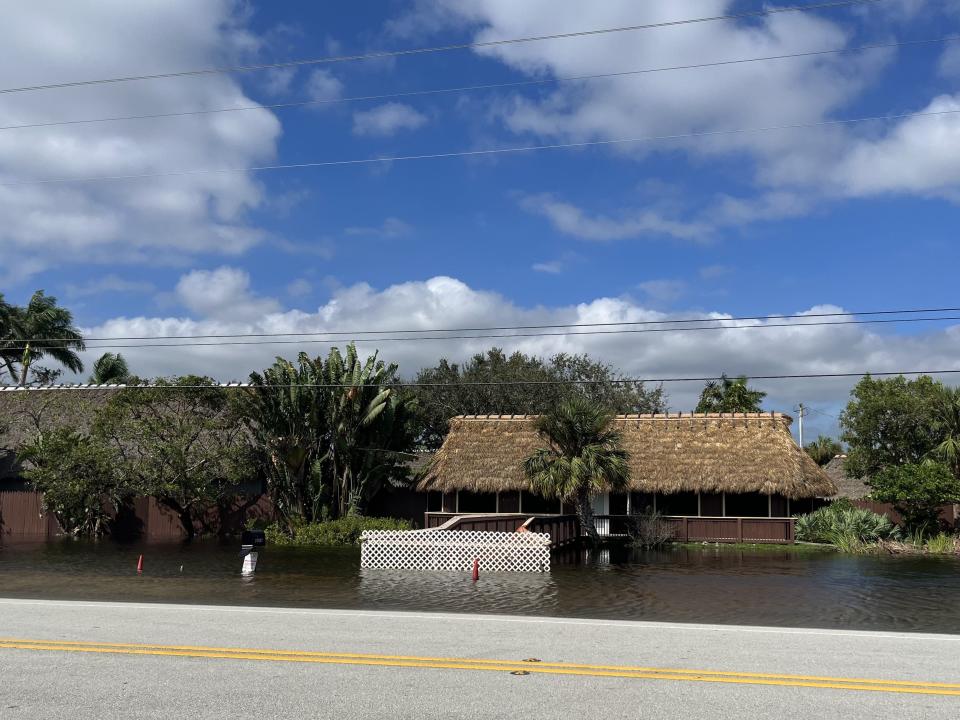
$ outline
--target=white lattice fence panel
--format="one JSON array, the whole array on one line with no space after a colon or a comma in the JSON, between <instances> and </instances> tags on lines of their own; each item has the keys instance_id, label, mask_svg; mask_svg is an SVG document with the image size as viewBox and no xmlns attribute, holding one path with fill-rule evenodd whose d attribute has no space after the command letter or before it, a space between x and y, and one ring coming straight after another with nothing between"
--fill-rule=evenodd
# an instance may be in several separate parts
<instances>
[{"instance_id":1,"label":"white lattice fence panel","mask_svg":"<svg viewBox=\"0 0 960 720\"><path fill-rule=\"evenodd\" d=\"M361 538L361 568L430 570L471 572L475 558L479 561L480 572L548 572L550 568L550 535L546 533L521 533L443 530L422 530L418 531L363 531Z\"/></svg>"}]
</instances>

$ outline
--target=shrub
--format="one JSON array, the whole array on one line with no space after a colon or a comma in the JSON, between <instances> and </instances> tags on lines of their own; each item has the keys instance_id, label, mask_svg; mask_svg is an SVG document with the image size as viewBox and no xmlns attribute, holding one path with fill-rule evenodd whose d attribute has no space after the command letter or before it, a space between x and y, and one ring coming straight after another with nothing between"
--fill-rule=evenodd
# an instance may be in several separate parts
<instances>
[{"instance_id":1,"label":"shrub","mask_svg":"<svg viewBox=\"0 0 960 720\"><path fill-rule=\"evenodd\" d=\"M895 539L899 533L898 529L887 517L868 510L854 507L848 502L837 502L806 515L797 516L796 538L802 541L834 544L845 550L854 550L856 545L884 539Z\"/></svg>"},{"instance_id":2,"label":"shrub","mask_svg":"<svg viewBox=\"0 0 960 720\"><path fill-rule=\"evenodd\" d=\"M268 542L272 544L294 546L353 546L359 544L361 533L365 530L408 530L412 527L410 521L391 518L374 518L359 516L347 516L334 520L296 525L292 528L292 535L285 532L279 524L273 524L265 528Z\"/></svg>"},{"instance_id":3,"label":"shrub","mask_svg":"<svg viewBox=\"0 0 960 720\"><path fill-rule=\"evenodd\" d=\"M870 479L871 497L881 502L891 503L901 515L906 526L913 530L919 529L924 533L937 528L939 521L939 506L960 501L960 482L945 465L934 461L890 466L884 469Z\"/></svg>"},{"instance_id":4,"label":"shrub","mask_svg":"<svg viewBox=\"0 0 960 720\"><path fill-rule=\"evenodd\" d=\"M955 536L947 533L939 533L938 535L928 538L924 545L925 551L932 554L960 554L960 537Z\"/></svg>"},{"instance_id":5,"label":"shrub","mask_svg":"<svg viewBox=\"0 0 960 720\"><path fill-rule=\"evenodd\" d=\"M665 520L663 515L650 507L645 512L631 515L627 522L627 530L632 545L645 548L659 547L673 540L673 530L671 524Z\"/></svg>"}]
</instances>

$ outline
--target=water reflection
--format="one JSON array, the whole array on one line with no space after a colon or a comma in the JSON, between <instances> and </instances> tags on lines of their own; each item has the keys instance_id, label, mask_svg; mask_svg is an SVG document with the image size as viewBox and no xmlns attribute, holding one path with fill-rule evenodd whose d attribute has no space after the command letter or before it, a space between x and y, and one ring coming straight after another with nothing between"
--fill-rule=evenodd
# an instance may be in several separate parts
<instances>
[{"instance_id":1,"label":"water reflection","mask_svg":"<svg viewBox=\"0 0 960 720\"><path fill-rule=\"evenodd\" d=\"M801 553L772 550L735 550L713 547L634 551L623 548L607 548L595 551L569 550L556 554L549 574L484 574L476 584L464 573L360 570L359 553L351 549L269 548L261 555L255 576L243 577L235 543L200 542L191 544L145 545L62 541L0 546L0 597L207 603L245 605L500 613L644 620L942 632L960 633L960 560L955 558L846 556L829 552ZM138 554L144 553L144 575L135 574Z\"/></svg>"}]
</instances>

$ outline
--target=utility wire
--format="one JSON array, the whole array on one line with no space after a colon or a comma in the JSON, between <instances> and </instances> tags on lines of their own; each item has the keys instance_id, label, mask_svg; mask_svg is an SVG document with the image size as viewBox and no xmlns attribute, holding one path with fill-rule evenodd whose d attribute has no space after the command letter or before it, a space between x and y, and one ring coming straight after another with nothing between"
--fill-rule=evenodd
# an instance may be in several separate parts
<instances>
[{"instance_id":1,"label":"utility wire","mask_svg":"<svg viewBox=\"0 0 960 720\"><path fill-rule=\"evenodd\" d=\"M49 178L0 182L0 187L112 181L214 174L258 172L342 166L351 166L408 161L503 155L535 151L595 147L731 135L845 125L873 121L888 121L919 117L932 117L954 115L960 113L958 109L937 111L922 111L883 115L756 127L693 132L664 135L509 147L461 151L325 161L229 168L195 169L112 175Z\"/></svg>"},{"instance_id":2,"label":"utility wire","mask_svg":"<svg viewBox=\"0 0 960 720\"><path fill-rule=\"evenodd\" d=\"M807 323L769 323L761 325L736 325L728 326L716 325L700 327L621 329L601 330L496 334L393 336L363 338L361 342L370 343L427 341L530 338L641 334L648 333L670 333L751 329L786 328L798 329L811 327L828 326L947 321L960 321L960 316L941 316L927 318L877 319L834 321L822 321ZM85 346L85 350L110 349L176 347L214 347L268 345L305 345L310 344L335 345L342 341L328 338L322 339L301 338L282 340L219 340L208 342L148 342L122 343L104 342ZM37 341L33 343L37 350L71 349L76 346L71 344L54 345L63 339L53 339L46 341ZM0 350L26 350L30 343L26 341L0 342Z\"/></svg>"},{"instance_id":3,"label":"utility wire","mask_svg":"<svg viewBox=\"0 0 960 720\"><path fill-rule=\"evenodd\" d=\"M223 74L346 62L492 47L533 42L653 29L717 21L727 21L796 12L807 12L876 3L883 0L837 0L839 1L767 9L740 13L617 27L499 40L453 44L448 45L340 56L331 56L266 64L217 67L151 74L105 78L17 87L0 89L0 94L7 94L52 89L170 78Z\"/></svg>"},{"instance_id":4,"label":"utility wire","mask_svg":"<svg viewBox=\"0 0 960 720\"><path fill-rule=\"evenodd\" d=\"M535 79L509 82L417 90L384 94L310 100L175 112L144 114L19 124L15 125L0 126L0 131L110 122L171 118L244 111L289 109L299 107L370 101L390 100L486 90L505 89L630 76L672 71L711 68L778 60L851 53L879 49L920 46L960 40L959 35L938 38L871 44L852 47L738 59L595 74Z\"/></svg>"},{"instance_id":5,"label":"utility wire","mask_svg":"<svg viewBox=\"0 0 960 720\"><path fill-rule=\"evenodd\" d=\"M261 333L137 336L84 337L85 341L205 339L226 338L247 338L324 336L351 336L383 334L438 333L465 332L485 332L519 330L528 330L622 326L690 324L713 322L758 321L819 318L922 314L960 312L960 307L928 308L892 309L872 311L849 311L818 313L807 313L722 317L702 317L667 320L622 321L504 326L405 329ZM27 338L19 341L25 343L56 342L64 338Z\"/></svg>"},{"instance_id":6,"label":"utility wire","mask_svg":"<svg viewBox=\"0 0 960 720\"><path fill-rule=\"evenodd\" d=\"M378 387L403 388L459 388L513 386L556 386L608 384L662 384L676 382L706 382L723 380L725 376L701 376L694 377L638 378L621 378L601 380L554 380L482 381L458 383L438 383L394 382L381 383ZM256 384L235 382L203 385L97 385L84 384L74 385L63 384L25 387L19 386L0 386L0 392L45 391L57 390L78 391L94 391L132 389L161 389L176 390L197 389L201 390L220 389L263 389L316 388L331 389L360 387L352 384L320 383L308 383ZM958 374L960 369L938 370L882 371L845 372L831 373L758 375L739 374L753 381L802 379L837 379L869 376L873 377Z\"/></svg>"}]
</instances>

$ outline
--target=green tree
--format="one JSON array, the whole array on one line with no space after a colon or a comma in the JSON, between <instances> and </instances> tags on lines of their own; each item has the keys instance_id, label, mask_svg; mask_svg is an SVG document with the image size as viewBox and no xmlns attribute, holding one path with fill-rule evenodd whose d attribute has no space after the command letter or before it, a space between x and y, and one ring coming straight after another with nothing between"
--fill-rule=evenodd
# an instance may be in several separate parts
<instances>
[{"instance_id":1,"label":"green tree","mask_svg":"<svg viewBox=\"0 0 960 720\"><path fill-rule=\"evenodd\" d=\"M7 373L15 384L28 385L33 370L37 382L47 382L60 373L46 368L33 367L37 361L49 357L72 372L82 372L83 365L77 352L83 350L85 346L79 329L74 326L72 313L67 309L59 306L55 297L46 295L43 290L37 290L24 308L0 302L0 358Z\"/></svg>"},{"instance_id":2,"label":"green tree","mask_svg":"<svg viewBox=\"0 0 960 720\"><path fill-rule=\"evenodd\" d=\"M936 408L943 397L943 386L928 376L921 376L914 380L908 380L902 376L876 380L867 374L851 391L851 399L840 417L841 439L848 447L845 469L852 477L869 478L889 466L921 463L943 442L942 430L938 425Z\"/></svg>"},{"instance_id":3,"label":"green tree","mask_svg":"<svg viewBox=\"0 0 960 720\"><path fill-rule=\"evenodd\" d=\"M325 376L331 396L326 404L329 415L330 445L324 460L330 466L338 515L362 514L367 501L380 489L386 480L404 478L407 473L403 460L413 444L412 400L389 386L397 381L397 368L395 364L387 365L374 354L362 362L359 357L353 342L347 346L345 357L335 347L331 349L325 365Z\"/></svg>"},{"instance_id":4,"label":"green tree","mask_svg":"<svg viewBox=\"0 0 960 720\"><path fill-rule=\"evenodd\" d=\"M122 354L106 352L93 363L93 372L90 378L89 382L93 384L123 384L128 382L131 376L128 365Z\"/></svg>"},{"instance_id":5,"label":"green tree","mask_svg":"<svg viewBox=\"0 0 960 720\"><path fill-rule=\"evenodd\" d=\"M960 478L960 388L950 387L939 385L935 393L933 403L933 418L934 432L938 442L929 454L931 458L942 462L948 466L955 477Z\"/></svg>"},{"instance_id":6,"label":"green tree","mask_svg":"<svg viewBox=\"0 0 960 720\"><path fill-rule=\"evenodd\" d=\"M832 459L843 452L843 446L837 441L829 436L819 435L815 440L807 444L804 448L807 453L818 465L823 466L830 462Z\"/></svg>"},{"instance_id":7,"label":"green tree","mask_svg":"<svg viewBox=\"0 0 960 720\"><path fill-rule=\"evenodd\" d=\"M260 465L267 476L269 492L282 523L289 532L299 522L312 522L321 519L321 508L331 500L330 487L325 487L320 460L327 451L329 434L328 409L329 394L324 386L325 378L322 358L311 358L305 353L299 353L297 364L278 357L272 366L259 373L250 373L250 385L239 398L239 412L251 435Z\"/></svg>"},{"instance_id":8,"label":"green tree","mask_svg":"<svg viewBox=\"0 0 960 720\"><path fill-rule=\"evenodd\" d=\"M174 379L158 378L148 387L129 388L115 392L110 400L100 411L94 423L94 432L112 448L124 473L144 494L153 496L162 505L175 512L188 538L195 535L198 522L205 531L205 517L211 505L223 506L236 497L242 484L251 478L248 443L242 426L234 412L225 392L210 379L196 376L183 376Z\"/></svg>"},{"instance_id":9,"label":"green tree","mask_svg":"<svg viewBox=\"0 0 960 720\"><path fill-rule=\"evenodd\" d=\"M108 531L110 521L124 503L132 497L134 490L123 473L114 451L99 438L77 433L61 427L46 435L38 435L33 442L21 449L19 456L25 467L25 476L36 491L43 493L44 506L56 516L63 530L74 536L100 536Z\"/></svg>"},{"instance_id":10,"label":"green tree","mask_svg":"<svg viewBox=\"0 0 960 720\"><path fill-rule=\"evenodd\" d=\"M871 488L871 499L892 504L901 515L907 527L925 532L934 530L938 524L938 507L960 501L960 481L943 463L927 462L887 466L866 481Z\"/></svg>"},{"instance_id":11,"label":"green tree","mask_svg":"<svg viewBox=\"0 0 960 720\"><path fill-rule=\"evenodd\" d=\"M701 393L696 412L701 413L753 413L761 411L761 405L766 393L748 387L748 379L745 375L732 379L723 374L720 381L708 381Z\"/></svg>"},{"instance_id":12,"label":"green tree","mask_svg":"<svg viewBox=\"0 0 960 720\"><path fill-rule=\"evenodd\" d=\"M573 396L561 401L555 408L539 417L535 424L540 437L548 446L537 450L524 461L524 469L533 491L546 497L555 497L574 504L581 524L589 539L595 543L598 539L591 502L593 495L606 491L625 491L629 486L628 454L622 447L620 432L612 426L614 414L588 398Z\"/></svg>"},{"instance_id":13,"label":"green tree","mask_svg":"<svg viewBox=\"0 0 960 720\"><path fill-rule=\"evenodd\" d=\"M586 355L557 354L547 360L518 352L508 355L498 348L492 348L485 353L475 355L466 363L458 364L442 358L436 366L420 370L415 382L426 386L415 389L418 406L417 412L420 429L419 444L426 449L438 449L447 433L450 418L459 415L482 414L542 414L569 396L588 397L618 413L663 412L666 408L666 397L661 388L649 389L642 383L629 381L611 367Z\"/></svg>"}]
</instances>

